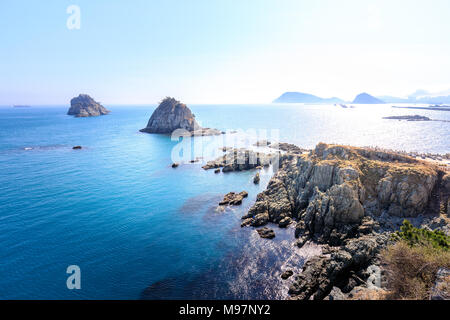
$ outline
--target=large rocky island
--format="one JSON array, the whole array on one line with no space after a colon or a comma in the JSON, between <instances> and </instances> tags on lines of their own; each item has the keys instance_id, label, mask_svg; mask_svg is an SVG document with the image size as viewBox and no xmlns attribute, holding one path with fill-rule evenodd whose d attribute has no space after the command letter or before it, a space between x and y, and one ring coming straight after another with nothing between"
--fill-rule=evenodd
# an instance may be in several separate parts
<instances>
[{"instance_id":1,"label":"large rocky island","mask_svg":"<svg viewBox=\"0 0 450 320\"><path fill-rule=\"evenodd\" d=\"M140 130L141 132L150 133L171 134L178 129L182 129L186 135L221 135L223 132L216 129L206 128L202 128L197 122L190 109L184 104L171 97L166 97L159 105L150 118L146 127Z\"/></svg>"},{"instance_id":2,"label":"large rocky island","mask_svg":"<svg viewBox=\"0 0 450 320\"><path fill-rule=\"evenodd\" d=\"M367 93L362 93L358 95L357 95L354 100L353 103L356 104L384 104L385 102Z\"/></svg>"},{"instance_id":3,"label":"large rocky island","mask_svg":"<svg viewBox=\"0 0 450 320\"><path fill-rule=\"evenodd\" d=\"M79 96L72 99L71 102L71 106L68 111L68 115L73 115L76 117L89 117L94 116L107 115L110 111L97 102L87 94L80 94Z\"/></svg>"},{"instance_id":4,"label":"large rocky island","mask_svg":"<svg viewBox=\"0 0 450 320\"><path fill-rule=\"evenodd\" d=\"M377 149L321 144L308 153L300 152L293 146L280 155L279 168L268 184L267 189L258 195L255 203L243 218L242 226L251 226L257 228L273 223L283 227L292 222L295 227L296 246L302 248L308 241L323 246L322 254L312 258L304 264L302 272L292 277L289 292L292 299L347 299L357 296L367 299L374 299L385 296L388 292L384 289L380 254L392 240L394 234L406 219L424 230L441 230L436 235L447 249L450 224L448 217L450 213L450 172L431 164L397 153ZM418 231L422 235L430 231Z\"/></svg>"}]
</instances>

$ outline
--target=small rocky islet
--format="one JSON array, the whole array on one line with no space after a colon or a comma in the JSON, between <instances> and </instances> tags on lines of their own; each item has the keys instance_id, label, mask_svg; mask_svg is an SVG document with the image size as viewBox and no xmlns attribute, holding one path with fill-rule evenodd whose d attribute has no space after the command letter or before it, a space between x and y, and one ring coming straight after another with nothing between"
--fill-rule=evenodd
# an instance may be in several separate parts
<instances>
[{"instance_id":1,"label":"small rocky islet","mask_svg":"<svg viewBox=\"0 0 450 320\"><path fill-rule=\"evenodd\" d=\"M111 112L107 109L88 95L86 94L81 94L77 97L71 99L71 105L68 111L67 115L72 115L76 117L91 117L95 116L106 115Z\"/></svg>"},{"instance_id":2,"label":"small rocky islet","mask_svg":"<svg viewBox=\"0 0 450 320\"><path fill-rule=\"evenodd\" d=\"M177 129L180 136L201 136L220 135L225 132L215 129L201 127L196 121L195 116L187 106L174 98L170 97L165 97L161 102L151 116L146 127L139 131L146 133L167 134L173 134Z\"/></svg>"}]
</instances>

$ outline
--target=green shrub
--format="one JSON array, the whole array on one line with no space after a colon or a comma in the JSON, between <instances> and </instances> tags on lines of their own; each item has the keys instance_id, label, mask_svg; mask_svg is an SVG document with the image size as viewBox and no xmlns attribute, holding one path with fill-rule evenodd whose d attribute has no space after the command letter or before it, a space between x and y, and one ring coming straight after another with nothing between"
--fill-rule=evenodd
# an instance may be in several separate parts
<instances>
[{"instance_id":1,"label":"green shrub","mask_svg":"<svg viewBox=\"0 0 450 320\"><path fill-rule=\"evenodd\" d=\"M409 246L430 246L436 249L449 250L450 248L450 237L446 236L443 232L439 231L431 231L426 229L418 228L413 227L411 223L407 220L404 220L403 224L400 229L400 231L397 231L393 236L395 240L402 240L406 242Z\"/></svg>"}]
</instances>

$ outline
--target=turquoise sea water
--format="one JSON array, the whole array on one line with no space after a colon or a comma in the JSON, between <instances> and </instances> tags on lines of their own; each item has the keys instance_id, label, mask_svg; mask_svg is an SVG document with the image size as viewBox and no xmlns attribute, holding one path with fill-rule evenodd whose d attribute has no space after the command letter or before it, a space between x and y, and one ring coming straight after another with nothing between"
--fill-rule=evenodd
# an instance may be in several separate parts
<instances>
[{"instance_id":1,"label":"turquoise sea water","mask_svg":"<svg viewBox=\"0 0 450 320\"><path fill-rule=\"evenodd\" d=\"M240 218L252 204L258 192L264 189L272 173L272 168L263 171L261 185L254 185L252 181L255 171L219 174L201 169L201 163L182 165L175 169L171 168L171 152L177 142L164 135L145 134L137 131L145 126L155 106L107 106L112 112L107 116L80 119L66 116L67 106L18 109L0 106L0 299L80 299L213 298L283 298L287 284L279 280L279 273L288 266L300 268L304 257L314 252L315 248L296 251L292 247L293 229L276 230L277 236L274 241L260 239L254 230L240 227ZM320 141L385 147L401 150L442 153L450 152L450 122L414 122L383 120L383 116L413 114L426 115L433 119L450 120L450 112L400 109L393 109L388 106L359 106L352 110L334 106L294 105L195 105L190 107L201 125L226 130L240 130L234 137L241 142L253 128L257 133L267 128L270 141L272 128L281 141L292 142L304 147L312 147ZM243 190L250 192L242 206L221 212L214 210L224 193ZM68 290L66 286L66 267L77 264L81 269L81 290ZM216 151L224 137L220 136L211 141ZM83 145L83 150L71 150L74 145Z\"/></svg>"}]
</instances>

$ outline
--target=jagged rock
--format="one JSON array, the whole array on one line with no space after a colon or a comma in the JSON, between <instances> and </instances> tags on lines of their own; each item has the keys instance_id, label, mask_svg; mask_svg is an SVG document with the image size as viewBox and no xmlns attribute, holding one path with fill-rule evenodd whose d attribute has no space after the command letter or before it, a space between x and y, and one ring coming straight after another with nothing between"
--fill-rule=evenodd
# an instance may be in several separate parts
<instances>
[{"instance_id":1,"label":"jagged rock","mask_svg":"<svg viewBox=\"0 0 450 320\"><path fill-rule=\"evenodd\" d=\"M259 172L257 173L256 174L253 179L253 183L255 184L259 184L260 180L260 176Z\"/></svg>"},{"instance_id":2,"label":"jagged rock","mask_svg":"<svg viewBox=\"0 0 450 320\"><path fill-rule=\"evenodd\" d=\"M340 249L328 255L322 255L315 257L305 263L301 274L295 278L295 282L290 286L289 293L296 299L306 300L313 296L316 299L320 300L326 297L330 292L333 287L341 283L348 283L348 274L353 270L358 270L366 266L376 255L385 243L386 239L382 237L364 236L363 237L349 240L347 244Z\"/></svg>"},{"instance_id":3,"label":"jagged rock","mask_svg":"<svg viewBox=\"0 0 450 320\"><path fill-rule=\"evenodd\" d=\"M146 128L140 130L141 132L152 133L170 134L178 129L177 134L181 136L190 136L194 135L198 136L215 135L223 134L221 131L214 129L200 127L190 109L184 104L171 97L166 97L153 113L147 124Z\"/></svg>"},{"instance_id":4,"label":"jagged rock","mask_svg":"<svg viewBox=\"0 0 450 320\"><path fill-rule=\"evenodd\" d=\"M448 211L450 177L437 166L411 157L407 155L371 148L360 148L319 143L312 152L306 153L289 146L283 146L287 151L279 155L279 168L271 179L266 189L258 195L254 204L243 218L242 226L262 226L270 222L284 226L287 221L296 221L295 232L298 247L302 247L309 241L325 245L321 255L313 257L304 264L302 272L296 276L289 290L292 299L324 299L336 287L350 299L370 298L375 299L386 297L387 292L380 288L383 284L379 255L380 250L390 241L392 232L397 231L404 218L414 219L418 225L425 225L448 232L450 224L447 217L438 216Z\"/></svg>"},{"instance_id":5,"label":"jagged rock","mask_svg":"<svg viewBox=\"0 0 450 320\"><path fill-rule=\"evenodd\" d=\"M280 142L278 143L273 143L268 147L276 149L292 154L301 154L311 150L304 149L293 144L292 144Z\"/></svg>"},{"instance_id":6,"label":"jagged rock","mask_svg":"<svg viewBox=\"0 0 450 320\"><path fill-rule=\"evenodd\" d=\"M444 268L440 268L437 273L435 282L433 288L431 289L430 300L450 300L450 269Z\"/></svg>"},{"instance_id":7,"label":"jagged rock","mask_svg":"<svg viewBox=\"0 0 450 320\"><path fill-rule=\"evenodd\" d=\"M287 270L281 274L281 278L284 280L286 280L292 276L293 275L293 271L291 270Z\"/></svg>"},{"instance_id":8,"label":"jagged rock","mask_svg":"<svg viewBox=\"0 0 450 320\"><path fill-rule=\"evenodd\" d=\"M275 237L275 232L273 230L266 227L256 230L261 238L272 239Z\"/></svg>"},{"instance_id":9,"label":"jagged rock","mask_svg":"<svg viewBox=\"0 0 450 320\"><path fill-rule=\"evenodd\" d=\"M73 115L76 117L85 117L105 115L111 112L105 108L100 104L92 99L89 95L81 94L77 97L71 99L71 106L68 111L68 115Z\"/></svg>"},{"instance_id":10,"label":"jagged rock","mask_svg":"<svg viewBox=\"0 0 450 320\"><path fill-rule=\"evenodd\" d=\"M357 233L369 233L376 225L367 224L362 227L364 217L369 216L377 220L381 219L384 211L388 217L415 217L423 213L431 201L431 194L438 180L439 172L437 167L419 161L407 156L364 148L320 144L309 154L287 153L280 156L280 168L270 181L266 190L258 195L255 203L246 216L250 218L262 213L268 214L270 222L277 223L287 216L298 220L296 235L309 234L316 241L338 245L347 238L351 238Z\"/></svg>"},{"instance_id":11,"label":"jagged rock","mask_svg":"<svg viewBox=\"0 0 450 320\"><path fill-rule=\"evenodd\" d=\"M323 299L326 300L346 300L347 298L345 294L337 287L333 287L329 294Z\"/></svg>"},{"instance_id":12,"label":"jagged rock","mask_svg":"<svg viewBox=\"0 0 450 320\"><path fill-rule=\"evenodd\" d=\"M292 221L293 220L289 217L286 217L281 220L280 220L279 224L278 224L280 228L286 228Z\"/></svg>"},{"instance_id":13,"label":"jagged rock","mask_svg":"<svg viewBox=\"0 0 450 320\"><path fill-rule=\"evenodd\" d=\"M270 165L271 162L276 160L276 156L272 154L267 154L244 149L234 149L229 151L224 155L213 161L209 161L202 168L206 170L218 168L223 168L221 172L243 171L253 169L259 166L264 165Z\"/></svg>"},{"instance_id":14,"label":"jagged rock","mask_svg":"<svg viewBox=\"0 0 450 320\"><path fill-rule=\"evenodd\" d=\"M239 193L231 192L225 195L223 200L219 203L220 206L229 205L238 205L242 204L243 199L247 197L248 197L248 193L245 191L243 191Z\"/></svg>"}]
</instances>

